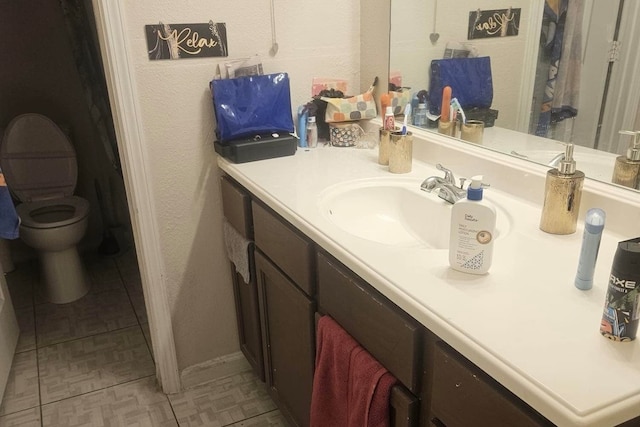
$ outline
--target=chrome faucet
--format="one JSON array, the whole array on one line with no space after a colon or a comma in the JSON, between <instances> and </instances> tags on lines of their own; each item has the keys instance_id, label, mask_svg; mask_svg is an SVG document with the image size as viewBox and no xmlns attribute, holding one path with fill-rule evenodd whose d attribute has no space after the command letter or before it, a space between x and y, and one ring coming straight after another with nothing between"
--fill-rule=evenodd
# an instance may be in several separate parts
<instances>
[{"instance_id":1,"label":"chrome faucet","mask_svg":"<svg viewBox=\"0 0 640 427\"><path fill-rule=\"evenodd\" d=\"M441 171L445 172L445 177L432 176L425 179L421 185L421 190L428 192L431 192L438 189L438 196L444 200L452 204L466 196L466 192L462 187L462 183L459 188L455 183L455 179L452 171L444 167L440 164L436 164L436 168Z\"/></svg>"},{"instance_id":2,"label":"chrome faucet","mask_svg":"<svg viewBox=\"0 0 640 427\"><path fill-rule=\"evenodd\" d=\"M557 167L560 163L561 161L565 159L565 154L563 151L555 156L549 161L547 165L553 167Z\"/></svg>"}]
</instances>

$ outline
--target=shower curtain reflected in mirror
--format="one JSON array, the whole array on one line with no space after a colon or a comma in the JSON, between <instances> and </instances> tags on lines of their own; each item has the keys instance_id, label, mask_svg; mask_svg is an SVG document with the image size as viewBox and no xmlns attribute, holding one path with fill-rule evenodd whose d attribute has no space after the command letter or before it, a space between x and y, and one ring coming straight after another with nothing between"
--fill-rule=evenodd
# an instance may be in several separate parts
<instances>
[{"instance_id":1,"label":"shower curtain reflected in mirror","mask_svg":"<svg viewBox=\"0 0 640 427\"><path fill-rule=\"evenodd\" d=\"M59 0L64 15L67 34L72 49L76 67L79 73L87 106L109 161L114 169L121 175L121 170L115 133L100 53L98 49L97 35L95 30L92 5L90 0Z\"/></svg>"},{"instance_id":2,"label":"shower curtain reflected in mirror","mask_svg":"<svg viewBox=\"0 0 640 427\"><path fill-rule=\"evenodd\" d=\"M583 45L582 25L583 21L584 7L582 0L549 0L545 2L534 94L534 99L540 99L541 103L533 106L539 110L538 116L534 116L532 126L536 135L556 139L567 140L563 137L558 137L558 125L567 119L575 117L578 112ZM568 139L572 139L570 130Z\"/></svg>"}]
</instances>

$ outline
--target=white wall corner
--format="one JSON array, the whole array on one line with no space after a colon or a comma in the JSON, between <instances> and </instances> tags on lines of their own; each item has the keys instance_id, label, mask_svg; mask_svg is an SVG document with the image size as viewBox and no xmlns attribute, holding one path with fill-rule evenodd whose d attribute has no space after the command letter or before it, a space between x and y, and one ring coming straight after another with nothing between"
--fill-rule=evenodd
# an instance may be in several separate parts
<instances>
[{"instance_id":1,"label":"white wall corner","mask_svg":"<svg viewBox=\"0 0 640 427\"><path fill-rule=\"evenodd\" d=\"M360 0L360 32L361 36L360 49L360 88L364 91L370 86L376 76L378 79L378 84L374 92L378 110L380 111L379 99L381 94L388 92L389 68L390 26L391 0Z\"/></svg>"},{"instance_id":2,"label":"white wall corner","mask_svg":"<svg viewBox=\"0 0 640 427\"><path fill-rule=\"evenodd\" d=\"M151 187L148 177L149 156L144 148L144 134L140 121L140 115L132 67L130 60L125 28L125 17L122 11L124 0L93 0L95 16L109 95L122 165L137 253L156 364L156 374L164 393L175 393L181 391L171 317L166 292L166 276L160 248L159 232Z\"/></svg>"}]
</instances>

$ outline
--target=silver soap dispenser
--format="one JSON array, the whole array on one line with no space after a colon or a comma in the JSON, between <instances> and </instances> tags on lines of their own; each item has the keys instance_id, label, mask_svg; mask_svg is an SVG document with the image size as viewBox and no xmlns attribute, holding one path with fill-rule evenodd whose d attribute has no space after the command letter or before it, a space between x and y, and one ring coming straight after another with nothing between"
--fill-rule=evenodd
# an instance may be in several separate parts
<instances>
[{"instance_id":1,"label":"silver soap dispenser","mask_svg":"<svg viewBox=\"0 0 640 427\"><path fill-rule=\"evenodd\" d=\"M612 179L612 183L617 184L636 189L640 189L640 131L618 131L622 135L627 135L632 136L626 155L622 155L616 158Z\"/></svg>"},{"instance_id":2,"label":"silver soap dispenser","mask_svg":"<svg viewBox=\"0 0 640 427\"><path fill-rule=\"evenodd\" d=\"M559 164L557 168L549 170L546 177L544 201L539 229L548 233L561 235L575 233L585 174L576 169L576 163L573 157L574 146L570 143L565 146L564 158Z\"/></svg>"}]
</instances>

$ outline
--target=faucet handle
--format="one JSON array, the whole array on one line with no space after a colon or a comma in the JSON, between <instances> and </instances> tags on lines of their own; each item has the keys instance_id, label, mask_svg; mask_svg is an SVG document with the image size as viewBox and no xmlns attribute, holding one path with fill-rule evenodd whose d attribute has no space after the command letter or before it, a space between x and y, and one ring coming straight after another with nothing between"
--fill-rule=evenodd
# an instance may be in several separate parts
<instances>
[{"instance_id":1,"label":"faucet handle","mask_svg":"<svg viewBox=\"0 0 640 427\"><path fill-rule=\"evenodd\" d=\"M439 163L435 165L437 169L445 173L444 180L449 183L455 185L456 181L452 171L446 168L440 164Z\"/></svg>"}]
</instances>

